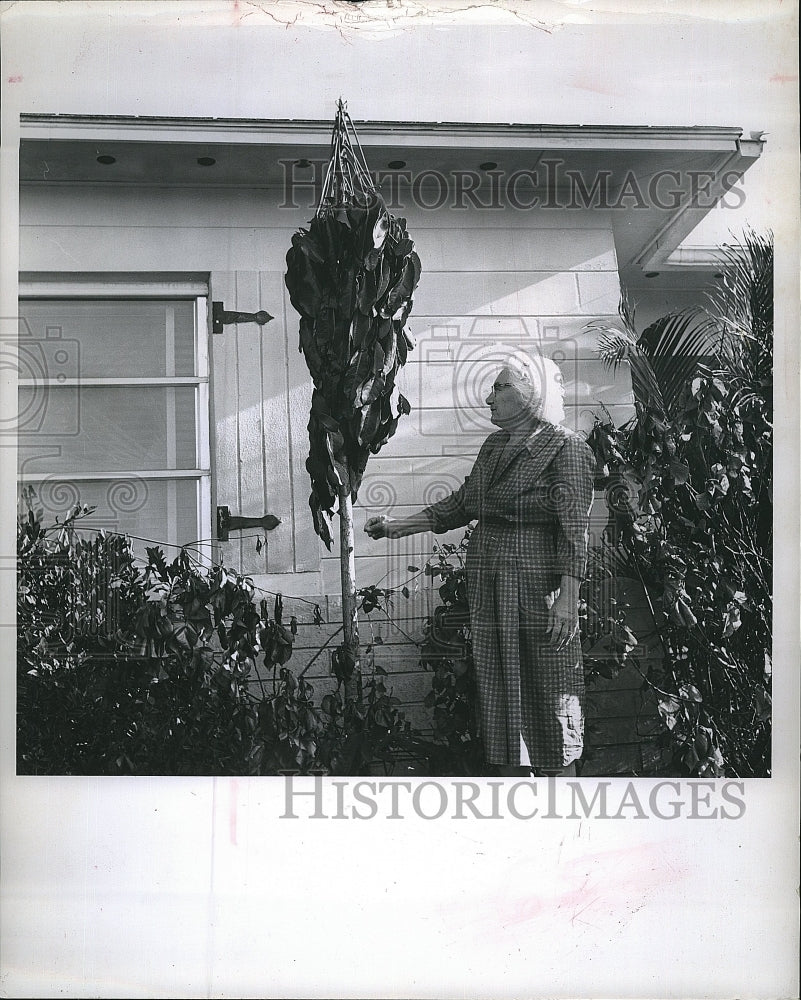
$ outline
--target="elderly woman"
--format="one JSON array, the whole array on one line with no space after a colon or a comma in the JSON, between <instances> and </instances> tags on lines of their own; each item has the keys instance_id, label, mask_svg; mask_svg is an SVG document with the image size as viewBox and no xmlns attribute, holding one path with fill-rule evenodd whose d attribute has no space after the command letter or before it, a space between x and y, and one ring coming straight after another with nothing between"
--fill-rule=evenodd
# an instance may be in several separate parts
<instances>
[{"instance_id":1,"label":"elderly woman","mask_svg":"<svg viewBox=\"0 0 801 1000\"><path fill-rule=\"evenodd\" d=\"M585 566L595 464L591 450L578 435L558 425L564 418L564 388L558 367L547 358L522 364L514 358L498 371L487 400L492 422L500 429L486 439L464 484L450 496L406 518L373 517L364 526L371 538L394 538L430 530L438 534L478 521L469 541L466 570L481 729L488 774L575 774L575 762L582 754L584 682L578 619L578 590Z\"/></svg>"}]
</instances>

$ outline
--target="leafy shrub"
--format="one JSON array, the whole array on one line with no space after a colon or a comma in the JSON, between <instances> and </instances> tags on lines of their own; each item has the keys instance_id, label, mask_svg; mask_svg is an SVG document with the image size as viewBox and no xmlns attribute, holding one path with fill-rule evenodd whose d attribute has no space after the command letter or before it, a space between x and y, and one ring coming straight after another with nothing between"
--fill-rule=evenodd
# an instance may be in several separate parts
<instances>
[{"instance_id":1,"label":"leafy shrub","mask_svg":"<svg viewBox=\"0 0 801 1000\"><path fill-rule=\"evenodd\" d=\"M428 624L420 653L420 664L432 672L431 688L425 699L425 706L432 712L435 744L441 749L431 751L432 763L439 773L464 774L478 774L483 763L483 748L478 732L478 717L464 559L471 532L469 527L459 543L434 543L434 554L425 567L425 575L442 581L438 590L442 604L436 608Z\"/></svg>"},{"instance_id":2,"label":"leafy shrub","mask_svg":"<svg viewBox=\"0 0 801 1000\"><path fill-rule=\"evenodd\" d=\"M23 773L72 774L267 774L284 766L303 770L316 756L315 736L321 724L310 704L311 688L283 666L291 654L295 624L283 625L280 597L276 600L271 618L265 601L256 606L252 582L220 566L202 568L183 549L169 565L158 547L147 549L147 566L137 567L129 539L101 532L88 539L80 537L75 523L91 509L78 507L61 523L44 529L31 509L18 528L18 772ZM256 658L273 670L272 691L256 675Z\"/></svg>"},{"instance_id":3,"label":"leafy shrub","mask_svg":"<svg viewBox=\"0 0 801 1000\"><path fill-rule=\"evenodd\" d=\"M333 775L361 775L373 773L376 767L382 767L386 773L393 773L399 754L408 753L410 741L415 735L403 712L399 709L400 702L387 687L387 671L374 662L372 671L361 675L361 690L356 700L343 699L340 686L333 694L324 695L321 702L321 713L324 723L319 742L319 764Z\"/></svg>"},{"instance_id":4,"label":"leafy shrub","mask_svg":"<svg viewBox=\"0 0 801 1000\"><path fill-rule=\"evenodd\" d=\"M707 307L665 317L638 336L632 312L624 300L621 310L622 329L607 329L599 350L610 364L626 363L632 368L636 418L621 429L599 418L589 441L612 478L618 481L617 527L620 543L635 563L654 608L664 654L664 663L647 678L657 693L676 772L696 776L764 776L770 774L772 593L772 478L773 238L747 234L742 244L726 249L721 283L710 289Z\"/></svg>"},{"instance_id":5,"label":"leafy shrub","mask_svg":"<svg viewBox=\"0 0 801 1000\"><path fill-rule=\"evenodd\" d=\"M312 685L288 667L298 623L293 618L285 624L280 594L271 605L257 599L251 580L221 566L201 567L184 548L170 564L159 547L148 548L146 565L138 566L128 538L102 532L84 539L75 523L92 510L78 507L60 523L43 528L32 507L18 525L18 773L69 774L206 774L232 775L325 772L346 775L370 773L378 765L392 771L398 753L407 753L415 736L387 683L387 675L368 646L364 654L372 669L361 677L357 700L343 700L342 646L332 656L339 687L316 704ZM360 590L362 609L369 614L392 593L373 587Z\"/></svg>"}]
</instances>

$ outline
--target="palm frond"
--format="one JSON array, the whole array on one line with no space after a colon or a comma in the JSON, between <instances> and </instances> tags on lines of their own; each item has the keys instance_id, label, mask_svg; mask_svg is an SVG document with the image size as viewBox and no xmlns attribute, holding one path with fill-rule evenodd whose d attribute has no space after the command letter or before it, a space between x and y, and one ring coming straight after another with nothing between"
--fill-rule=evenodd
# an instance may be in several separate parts
<instances>
[{"instance_id":1,"label":"palm frond","mask_svg":"<svg viewBox=\"0 0 801 1000\"><path fill-rule=\"evenodd\" d=\"M661 413L665 413L665 405L659 382L655 374L650 360L629 331L603 325L603 321L595 321L594 328L600 331L596 349L600 359L615 373L623 361L629 365L635 399L645 407Z\"/></svg>"},{"instance_id":2,"label":"palm frond","mask_svg":"<svg viewBox=\"0 0 801 1000\"><path fill-rule=\"evenodd\" d=\"M720 249L723 260L720 283L708 293L708 312L719 327L720 335L717 354L720 366L730 372L733 379L765 386L772 381L773 353L773 236L771 232L762 235L746 230L741 241L733 245L725 245Z\"/></svg>"},{"instance_id":3,"label":"palm frond","mask_svg":"<svg viewBox=\"0 0 801 1000\"><path fill-rule=\"evenodd\" d=\"M615 328L602 327L598 324L599 336L596 349L600 359L615 372L622 362L629 361L632 353L636 348L636 340L628 331Z\"/></svg>"},{"instance_id":4,"label":"palm frond","mask_svg":"<svg viewBox=\"0 0 801 1000\"><path fill-rule=\"evenodd\" d=\"M699 308L689 308L663 317L651 324L639 338L638 345L649 359L662 395L667 413L673 413L679 404L687 386L703 366L711 362L714 355L715 325Z\"/></svg>"},{"instance_id":5,"label":"palm frond","mask_svg":"<svg viewBox=\"0 0 801 1000\"><path fill-rule=\"evenodd\" d=\"M624 286L621 287L621 296L618 308L618 313L625 328L636 338L636 305L627 288Z\"/></svg>"},{"instance_id":6,"label":"palm frond","mask_svg":"<svg viewBox=\"0 0 801 1000\"><path fill-rule=\"evenodd\" d=\"M640 336L636 330L634 304L624 288L619 305L619 323L598 319L587 325L599 333L597 351L600 358L615 372L624 361L630 368L634 395L640 409L666 417L675 415L689 384L698 373L713 370L725 370L730 381L747 385L749 394L768 396L772 382L773 296L773 237L771 233L762 236L748 229L741 241L720 247L722 280L706 292L706 307L697 306L671 313L650 324Z\"/></svg>"},{"instance_id":7,"label":"palm frond","mask_svg":"<svg viewBox=\"0 0 801 1000\"><path fill-rule=\"evenodd\" d=\"M629 363L632 382L632 389L635 400L643 410L661 418L665 417L668 411L662 387L653 366L651 358L637 344L629 359Z\"/></svg>"},{"instance_id":8,"label":"palm frond","mask_svg":"<svg viewBox=\"0 0 801 1000\"><path fill-rule=\"evenodd\" d=\"M615 371L623 361L628 361L632 352L636 347L638 336L634 322L634 305L626 289L622 288L618 309L619 323L614 323L604 318L587 322L585 329L597 332L599 337L596 349L601 360Z\"/></svg>"},{"instance_id":9,"label":"palm frond","mask_svg":"<svg viewBox=\"0 0 801 1000\"><path fill-rule=\"evenodd\" d=\"M722 260L721 283L709 291L708 297L711 313L719 319L739 320L742 327L749 329L757 336L763 331L773 328L773 234L769 231L764 234L758 234L747 228L741 240L733 244L724 244L720 249Z\"/></svg>"},{"instance_id":10,"label":"palm frond","mask_svg":"<svg viewBox=\"0 0 801 1000\"><path fill-rule=\"evenodd\" d=\"M635 306L627 290L623 287L618 310L619 324L605 319L598 319L587 324L587 329L594 329L599 335L596 349L600 359L615 373L623 361L629 364L635 398L644 407L663 415L665 411L664 402L658 380L655 376L650 361L639 345L639 337L635 325Z\"/></svg>"}]
</instances>

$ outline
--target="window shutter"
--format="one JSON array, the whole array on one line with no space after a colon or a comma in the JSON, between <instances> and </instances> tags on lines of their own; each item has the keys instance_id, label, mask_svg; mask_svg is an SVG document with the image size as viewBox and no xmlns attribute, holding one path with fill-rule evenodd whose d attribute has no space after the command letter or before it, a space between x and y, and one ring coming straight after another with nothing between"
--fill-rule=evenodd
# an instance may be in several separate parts
<instances>
[{"instance_id":1,"label":"window shutter","mask_svg":"<svg viewBox=\"0 0 801 1000\"><path fill-rule=\"evenodd\" d=\"M224 560L245 574L273 574L320 569L320 547L309 520L304 517L308 477L305 470L306 434L310 389L308 372L299 370L290 346L294 339L285 322L283 273L279 272L234 271L212 273L210 294L230 311L269 312L274 318L266 326L248 322L226 326L222 335L211 337L215 464L215 505L228 507L231 516L258 518L270 513L282 522L270 532L250 527L231 534L227 542L220 543ZM267 541L257 552L257 538Z\"/></svg>"}]
</instances>

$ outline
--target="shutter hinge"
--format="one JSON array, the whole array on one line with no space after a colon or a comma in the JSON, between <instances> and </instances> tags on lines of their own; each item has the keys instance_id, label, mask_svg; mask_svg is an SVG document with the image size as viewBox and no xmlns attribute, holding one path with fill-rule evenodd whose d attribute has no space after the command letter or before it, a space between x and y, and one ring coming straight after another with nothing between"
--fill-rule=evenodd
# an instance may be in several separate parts
<instances>
[{"instance_id":1,"label":"shutter hinge","mask_svg":"<svg viewBox=\"0 0 801 1000\"><path fill-rule=\"evenodd\" d=\"M221 334L225 325L241 323L255 323L261 326L265 325L275 317L265 311L252 312L234 311L225 310L222 301L212 301L212 334Z\"/></svg>"},{"instance_id":2,"label":"shutter hinge","mask_svg":"<svg viewBox=\"0 0 801 1000\"><path fill-rule=\"evenodd\" d=\"M231 516L229 506L217 506L217 541L228 541L229 532L251 527L258 527L268 531L272 530L280 524L281 520L274 515L266 513L261 517L251 517Z\"/></svg>"}]
</instances>

